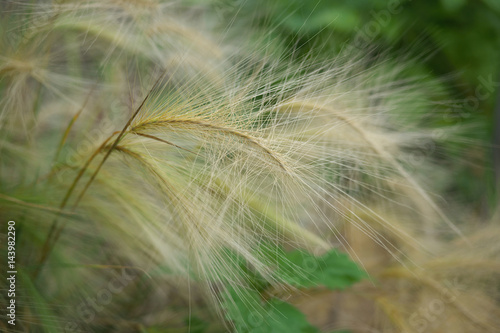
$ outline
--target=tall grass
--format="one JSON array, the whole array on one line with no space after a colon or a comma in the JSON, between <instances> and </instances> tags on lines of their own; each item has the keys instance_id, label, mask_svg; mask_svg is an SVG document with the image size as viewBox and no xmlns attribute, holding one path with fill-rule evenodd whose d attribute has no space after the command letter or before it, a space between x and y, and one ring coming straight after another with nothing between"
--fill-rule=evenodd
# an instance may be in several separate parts
<instances>
[{"instance_id":1,"label":"tall grass","mask_svg":"<svg viewBox=\"0 0 500 333\"><path fill-rule=\"evenodd\" d=\"M1 111L0 214L2 221L15 220L18 226L17 257L23 288L20 292L17 331L36 332L69 330L75 322L83 331L140 331L156 325L182 327L176 308L219 321L214 331L232 328L224 321L218 304L221 290L227 285L242 285L244 275L225 253L228 249L240 255L274 286L284 285L273 273L273 265L254 254L257 247L263 244L305 249L319 254L335 246L350 253L373 276L335 304L338 320L317 321L326 328L333 326L361 332L380 330L387 332L495 332L498 328L498 296L494 289L499 272L495 238L497 226L472 237L468 225L451 223L445 203L431 187L446 175L430 157L419 169L412 168L412 153L430 141L439 145L444 130L424 126L440 115L435 103L440 97L438 82L402 76L408 65L382 58L375 61L349 51L324 64L311 57L301 61L284 60L274 47L261 42L236 42L214 27L216 17L209 7L188 7L172 2L140 1L67 1L30 3L2 3L0 70ZM441 289L452 293L435 319L422 319L419 314ZM108 300L89 309L88 303L102 296L118 278L123 287ZM450 129L446 138L459 141L459 136Z\"/></svg>"}]
</instances>

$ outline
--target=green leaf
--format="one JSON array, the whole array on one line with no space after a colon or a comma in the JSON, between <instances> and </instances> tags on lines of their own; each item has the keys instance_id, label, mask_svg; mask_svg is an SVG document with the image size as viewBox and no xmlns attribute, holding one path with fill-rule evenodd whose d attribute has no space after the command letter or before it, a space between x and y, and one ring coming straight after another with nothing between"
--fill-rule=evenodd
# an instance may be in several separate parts
<instances>
[{"instance_id":1,"label":"green leaf","mask_svg":"<svg viewBox=\"0 0 500 333\"><path fill-rule=\"evenodd\" d=\"M230 286L222 296L222 304L226 311L227 318L232 321L238 332L265 333L299 333L304 332L319 333L318 329L310 324L302 313L292 305L277 299L262 300L260 292L270 285L258 273L254 272L246 265L241 257L232 255L230 261L247 274L248 279L244 282L252 288ZM303 250L296 250L287 252L281 247L271 244L263 243L256 252L256 257L273 269L273 277L279 281L296 287L305 288L324 286L330 289L342 289L353 284L367 275L345 255L333 249L321 256L315 256Z\"/></svg>"},{"instance_id":2,"label":"green leaf","mask_svg":"<svg viewBox=\"0 0 500 333\"><path fill-rule=\"evenodd\" d=\"M277 299L272 299L268 301L262 301L258 292L253 290L229 287L224 295L223 303L227 316L233 323L237 332L242 333L319 333L320 331L309 323L303 313L302 313L292 305Z\"/></svg>"},{"instance_id":3,"label":"green leaf","mask_svg":"<svg viewBox=\"0 0 500 333\"><path fill-rule=\"evenodd\" d=\"M332 250L321 256L315 256L303 250L296 250L289 252L285 252L282 248L269 246L261 248L260 254L267 263L275 268L274 274L277 279L296 287L309 288L324 286L332 290L345 288L367 276L365 272L345 254L341 253L336 250Z\"/></svg>"}]
</instances>

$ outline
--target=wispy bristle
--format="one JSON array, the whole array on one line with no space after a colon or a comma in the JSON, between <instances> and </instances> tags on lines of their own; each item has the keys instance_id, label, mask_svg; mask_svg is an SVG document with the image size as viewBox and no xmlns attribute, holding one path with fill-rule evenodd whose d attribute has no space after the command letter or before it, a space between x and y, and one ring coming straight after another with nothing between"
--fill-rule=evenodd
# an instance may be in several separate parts
<instances>
[{"instance_id":1,"label":"wispy bristle","mask_svg":"<svg viewBox=\"0 0 500 333\"><path fill-rule=\"evenodd\" d=\"M450 278L467 281L465 289L455 286L449 289L464 296L446 304L445 314L457 319L430 332L479 330L492 333L498 317L483 315L473 307L498 315L498 299L486 292L493 283L473 274L476 270L499 277L498 251L479 247L482 241L496 245L486 234L469 238L447 215L431 186L437 177L412 169L411 152L436 139L420 120L424 114L427 118L435 100L431 79L426 86L399 76L405 65L388 59L370 60L348 51L327 64L310 58L299 64L274 53L271 46L249 44L238 50L218 29L193 19L193 15L213 15L207 7L195 13L176 3L157 1L97 1L25 4L9 3L13 10L2 14L0 60L0 215L4 220L17 219L23 227L22 258L26 272L22 279L32 286L33 295L22 302L21 330L29 331L35 326L60 328L77 316L80 304L99 287L116 278L124 267L130 269L125 292L84 329L137 327L125 320L113 324L110 313L132 299L131 313L146 321L159 317L166 298L155 302L155 292L145 293L144 282L154 290L161 290L166 284L203 290L203 296L217 304L221 289L229 285L245 285L245 273L238 268L236 256L244 259L275 288L293 289L273 273L273 266L255 252L261 246L303 248L318 255L337 246L366 268L374 278L357 289L374 305L372 328L393 331L420 331L405 317L432 301L433 293L444 288ZM339 320L361 330L360 326L339 309ZM424 167L439 170L429 157ZM13 21L22 33L7 28ZM351 304L359 305L355 295Z\"/></svg>"}]
</instances>

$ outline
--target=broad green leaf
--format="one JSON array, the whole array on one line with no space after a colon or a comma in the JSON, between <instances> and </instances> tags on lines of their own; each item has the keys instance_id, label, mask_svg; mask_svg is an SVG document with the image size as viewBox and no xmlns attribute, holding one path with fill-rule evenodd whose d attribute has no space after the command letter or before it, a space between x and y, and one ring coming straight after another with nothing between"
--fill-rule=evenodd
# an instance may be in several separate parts
<instances>
[{"instance_id":1,"label":"broad green leaf","mask_svg":"<svg viewBox=\"0 0 500 333\"><path fill-rule=\"evenodd\" d=\"M225 292L223 303L228 319L232 321L237 332L242 333L319 333L320 331L309 323L303 313L302 313L292 305L277 299L273 299L266 301L261 300L260 295L257 291L241 288L236 289L231 287Z\"/></svg>"},{"instance_id":2,"label":"broad green leaf","mask_svg":"<svg viewBox=\"0 0 500 333\"><path fill-rule=\"evenodd\" d=\"M234 264L247 274L248 280L244 281L252 288L230 286L224 293L222 298L227 317L234 325L238 332L267 333L275 332L280 333L320 332L319 330L307 322L304 314L290 304L277 299L263 300L259 292L270 286L263 277L249 268L241 257L230 255L230 262ZM303 250L296 250L287 252L281 247L270 244L263 244L256 252L256 257L260 259L272 269L274 278L286 284L301 288L308 288L324 286L330 289L342 289L351 285L367 275L345 255L333 249L321 256L315 256Z\"/></svg>"},{"instance_id":3,"label":"broad green leaf","mask_svg":"<svg viewBox=\"0 0 500 333\"><path fill-rule=\"evenodd\" d=\"M328 252L321 256L315 256L303 250L296 250L289 252L285 252L281 247L262 247L260 254L263 256L264 260L274 267L274 274L277 279L296 287L309 288L324 286L330 289L342 289L349 286L365 277L366 273L361 270L354 262L349 259L347 255L334 250Z\"/></svg>"}]
</instances>

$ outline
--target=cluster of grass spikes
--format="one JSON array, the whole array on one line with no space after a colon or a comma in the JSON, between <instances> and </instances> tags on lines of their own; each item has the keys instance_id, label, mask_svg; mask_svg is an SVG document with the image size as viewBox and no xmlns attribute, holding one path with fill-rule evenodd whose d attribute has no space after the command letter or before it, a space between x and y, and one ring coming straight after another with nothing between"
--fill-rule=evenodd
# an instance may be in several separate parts
<instances>
[{"instance_id":1,"label":"cluster of grass spikes","mask_svg":"<svg viewBox=\"0 0 500 333\"><path fill-rule=\"evenodd\" d=\"M0 210L2 251L7 259L7 221L16 221L17 310L16 326L0 321L1 332L311 332L345 330L356 332L498 332L500 319L498 226L483 221L480 230L451 214L453 206L438 195L452 180L441 165L454 160L454 151L445 154L442 142L466 144L456 129L439 127L441 84L430 79L405 75L412 61L366 57L358 48L349 48L326 63L310 56L283 55L281 42L227 25L221 29L213 6L152 0L130 1L123 0L85 1L62 0L31 2L5 1L0 6ZM7 289L2 282L0 298L8 302ZM5 282L7 272L2 269L0 276Z\"/></svg>"}]
</instances>

